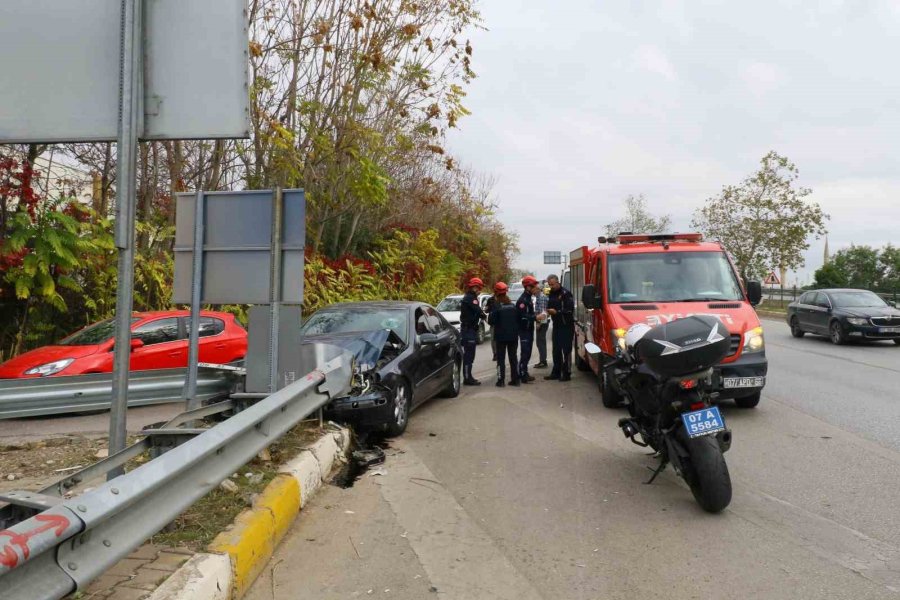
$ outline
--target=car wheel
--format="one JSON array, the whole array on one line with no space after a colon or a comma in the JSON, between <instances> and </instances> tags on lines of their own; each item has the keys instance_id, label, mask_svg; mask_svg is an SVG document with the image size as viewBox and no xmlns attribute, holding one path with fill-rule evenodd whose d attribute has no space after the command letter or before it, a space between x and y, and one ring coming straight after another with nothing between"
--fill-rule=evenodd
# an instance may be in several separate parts
<instances>
[{"instance_id":1,"label":"car wheel","mask_svg":"<svg viewBox=\"0 0 900 600\"><path fill-rule=\"evenodd\" d=\"M476 343L479 345L483 344L486 338L485 329L484 324L480 324L477 333Z\"/></svg>"},{"instance_id":2,"label":"car wheel","mask_svg":"<svg viewBox=\"0 0 900 600\"><path fill-rule=\"evenodd\" d=\"M600 380L600 389L602 397L602 403L605 408L616 408L622 405L624 398L617 391L613 389L611 381L606 368L601 369Z\"/></svg>"},{"instance_id":3,"label":"car wheel","mask_svg":"<svg viewBox=\"0 0 900 600\"><path fill-rule=\"evenodd\" d=\"M394 396L392 400L392 419L387 428L387 434L390 438L402 435L407 427L409 418L411 402L411 396L408 385L403 381L397 383L394 389Z\"/></svg>"},{"instance_id":4,"label":"car wheel","mask_svg":"<svg viewBox=\"0 0 900 600\"><path fill-rule=\"evenodd\" d=\"M894 344L900 346L900 338L898 338L893 340Z\"/></svg>"},{"instance_id":5,"label":"car wheel","mask_svg":"<svg viewBox=\"0 0 900 600\"><path fill-rule=\"evenodd\" d=\"M805 333L800 327L798 318L795 316L791 318L790 324L791 334L795 338L800 338L804 337Z\"/></svg>"},{"instance_id":6,"label":"car wheel","mask_svg":"<svg viewBox=\"0 0 900 600\"><path fill-rule=\"evenodd\" d=\"M462 370L461 361L457 359L454 363L452 371L451 381L442 393L443 397L450 398L455 398L460 394L462 375Z\"/></svg>"},{"instance_id":7,"label":"car wheel","mask_svg":"<svg viewBox=\"0 0 900 600\"><path fill-rule=\"evenodd\" d=\"M846 341L846 335L842 326L839 321L832 321L830 328L830 338L833 344L838 345L843 345Z\"/></svg>"},{"instance_id":8,"label":"car wheel","mask_svg":"<svg viewBox=\"0 0 900 600\"><path fill-rule=\"evenodd\" d=\"M744 397L739 398L735 398L735 403L737 407L744 409L748 409L755 408L759 404L761 397L761 391L752 395Z\"/></svg>"}]
</instances>

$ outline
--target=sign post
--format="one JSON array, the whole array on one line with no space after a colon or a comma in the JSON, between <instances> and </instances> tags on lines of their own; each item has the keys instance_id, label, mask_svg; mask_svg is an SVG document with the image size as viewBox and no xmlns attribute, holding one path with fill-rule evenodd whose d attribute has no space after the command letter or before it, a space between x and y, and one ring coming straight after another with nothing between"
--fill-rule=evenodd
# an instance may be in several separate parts
<instances>
[{"instance_id":1,"label":"sign post","mask_svg":"<svg viewBox=\"0 0 900 600\"><path fill-rule=\"evenodd\" d=\"M109 452L110 456L124 449L126 444L126 418L131 349L131 317L133 305L135 196L136 182L135 170L138 145L142 82L141 56L142 52L142 0L122 0L122 13L119 114L117 153L117 201L115 225L116 245L119 249L113 379L109 437ZM108 473L108 480L124 473L124 468L120 467Z\"/></svg>"}]
</instances>

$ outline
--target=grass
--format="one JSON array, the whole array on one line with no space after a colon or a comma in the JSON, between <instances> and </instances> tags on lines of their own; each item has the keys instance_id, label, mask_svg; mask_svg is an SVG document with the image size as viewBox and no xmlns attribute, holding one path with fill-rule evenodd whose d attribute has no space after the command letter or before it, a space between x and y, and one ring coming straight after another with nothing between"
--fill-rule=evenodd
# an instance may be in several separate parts
<instances>
[{"instance_id":1,"label":"grass","mask_svg":"<svg viewBox=\"0 0 900 600\"><path fill-rule=\"evenodd\" d=\"M268 448L270 461L257 457L239 469L231 479L239 488L236 493L217 487L193 505L165 529L151 538L150 543L166 546L187 548L196 551L202 551L216 536L230 525L241 511L250 506L253 500L277 475L278 467L318 438L321 432L315 424L301 423L283 436Z\"/></svg>"}]
</instances>

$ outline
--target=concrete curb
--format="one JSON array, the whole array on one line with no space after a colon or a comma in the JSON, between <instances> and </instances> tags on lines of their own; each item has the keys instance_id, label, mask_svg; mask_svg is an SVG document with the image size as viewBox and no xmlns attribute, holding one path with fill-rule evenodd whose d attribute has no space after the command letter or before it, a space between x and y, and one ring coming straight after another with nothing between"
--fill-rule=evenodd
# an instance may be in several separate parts
<instances>
[{"instance_id":1,"label":"concrete curb","mask_svg":"<svg viewBox=\"0 0 900 600\"><path fill-rule=\"evenodd\" d=\"M349 429L340 428L322 436L318 441L279 468L279 472L249 508L240 513L231 527L217 536L208 547L209 553L197 554L170 577L150 596L148 600L229 600L242 598L270 559L278 545L304 507L327 479L335 463L344 459L350 453L351 435Z\"/></svg>"}]
</instances>

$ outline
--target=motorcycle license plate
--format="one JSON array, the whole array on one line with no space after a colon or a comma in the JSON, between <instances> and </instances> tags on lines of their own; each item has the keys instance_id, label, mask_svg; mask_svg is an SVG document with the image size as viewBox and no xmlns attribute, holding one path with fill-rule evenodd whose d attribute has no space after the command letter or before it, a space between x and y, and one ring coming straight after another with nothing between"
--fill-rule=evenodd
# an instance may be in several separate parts
<instances>
[{"instance_id":1,"label":"motorcycle license plate","mask_svg":"<svg viewBox=\"0 0 900 600\"><path fill-rule=\"evenodd\" d=\"M723 379L723 388L727 389L744 388L763 387L765 383L765 377L728 377Z\"/></svg>"},{"instance_id":2,"label":"motorcycle license plate","mask_svg":"<svg viewBox=\"0 0 900 600\"><path fill-rule=\"evenodd\" d=\"M689 436L693 438L714 434L725 429L724 421L719 411L718 407L713 406L681 415L685 428Z\"/></svg>"}]
</instances>

